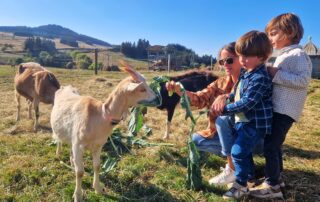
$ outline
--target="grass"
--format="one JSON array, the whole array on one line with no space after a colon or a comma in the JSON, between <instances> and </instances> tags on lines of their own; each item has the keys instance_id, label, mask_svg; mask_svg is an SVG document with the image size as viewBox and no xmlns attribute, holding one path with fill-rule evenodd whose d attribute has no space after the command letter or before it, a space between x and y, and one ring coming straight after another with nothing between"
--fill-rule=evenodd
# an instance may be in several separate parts
<instances>
[{"instance_id":1,"label":"grass","mask_svg":"<svg viewBox=\"0 0 320 202\"><path fill-rule=\"evenodd\" d=\"M49 119L52 106L40 104L40 120L41 130L35 134L32 129L34 120L27 120L27 105L23 101L22 108L22 120L18 123L14 122L16 110L14 101L13 84L14 70L7 66L0 66L0 95L1 99L0 118L0 201L72 201L72 196L75 186L75 177L72 170L59 161L69 164L69 147L65 146L60 160L55 157L55 146L52 142ZM184 121L184 113L179 107L173 119L171 140L167 141L175 145L171 147L158 147L134 148L132 154L124 153L118 162L115 169L105 175L101 175L101 181L106 187L107 191L106 195L97 195L91 187L93 177L92 170L92 160L89 153L85 153L85 169L87 173L83 180L84 197L86 201L223 201L222 194L226 191L226 187L213 187L208 185L209 178L219 173L219 168L225 165L225 159L212 155L207 154L202 156L201 164L204 186L199 192L185 189L186 175L186 164L187 152L186 143L189 121ZM289 132L284 147L284 179L287 185L286 196L286 201L319 201L320 161L320 80L312 80L309 87L308 96L301 121L293 126ZM56 75L62 85L72 85L78 88L81 94L90 95L100 100L105 100L107 96L120 80L125 77L125 73L115 72L100 72L96 77L92 71L68 70L50 68ZM155 142L163 142L162 138L166 121L166 113L150 107L144 121L154 130L148 141ZM258 156L254 158L257 165L258 176L263 177L264 158ZM196 130L206 128L206 117L200 117ZM144 75L150 80L154 76L165 73L143 71ZM122 132L126 132L126 121L118 126ZM251 198L247 198L242 201L256 201ZM103 158L113 153L103 153Z\"/></svg>"}]
</instances>

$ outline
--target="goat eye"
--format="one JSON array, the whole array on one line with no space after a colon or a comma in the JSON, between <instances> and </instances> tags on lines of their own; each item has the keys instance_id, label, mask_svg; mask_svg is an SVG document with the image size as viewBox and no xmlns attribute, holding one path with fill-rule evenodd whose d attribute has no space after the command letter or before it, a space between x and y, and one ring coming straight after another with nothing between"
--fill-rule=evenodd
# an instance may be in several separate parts
<instances>
[{"instance_id":1,"label":"goat eye","mask_svg":"<svg viewBox=\"0 0 320 202\"><path fill-rule=\"evenodd\" d=\"M139 91L141 92L146 92L146 89L144 88Z\"/></svg>"}]
</instances>

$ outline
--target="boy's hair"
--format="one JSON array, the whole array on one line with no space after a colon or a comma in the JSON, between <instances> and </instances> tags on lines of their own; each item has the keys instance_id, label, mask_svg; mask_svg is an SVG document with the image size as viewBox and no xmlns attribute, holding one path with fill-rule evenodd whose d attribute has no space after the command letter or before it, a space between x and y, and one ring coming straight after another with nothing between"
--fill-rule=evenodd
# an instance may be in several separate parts
<instances>
[{"instance_id":1,"label":"boy's hair","mask_svg":"<svg viewBox=\"0 0 320 202\"><path fill-rule=\"evenodd\" d=\"M263 32L255 31L255 30L247 33L242 36L237 40L235 48L237 54L247 56L256 56L262 58L263 62L267 60L269 56L272 52L272 46L266 34Z\"/></svg>"},{"instance_id":2,"label":"boy's hair","mask_svg":"<svg viewBox=\"0 0 320 202\"><path fill-rule=\"evenodd\" d=\"M273 29L278 29L282 31L288 38L292 43L293 44L299 44L300 41L303 36L304 32L304 30L301 21L297 15L290 13L284 13L272 19L267 25L264 32L268 33Z\"/></svg>"},{"instance_id":3,"label":"boy's hair","mask_svg":"<svg viewBox=\"0 0 320 202\"><path fill-rule=\"evenodd\" d=\"M235 55L235 56L237 55L235 49L235 42L230 42L232 43L227 44L220 49L218 54L218 58L220 58L222 50L225 50L230 53Z\"/></svg>"}]
</instances>

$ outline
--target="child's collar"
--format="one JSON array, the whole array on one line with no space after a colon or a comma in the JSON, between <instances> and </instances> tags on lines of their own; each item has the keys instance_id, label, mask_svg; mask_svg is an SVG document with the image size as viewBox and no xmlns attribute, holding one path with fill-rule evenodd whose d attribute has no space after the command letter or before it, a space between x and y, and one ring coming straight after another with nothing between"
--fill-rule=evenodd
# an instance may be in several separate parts
<instances>
[{"instance_id":1,"label":"child's collar","mask_svg":"<svg viewBox=\"0 0 320 202\"><path fill-rule=\"evenodd\" d=\"M302 49L302 46L298 44L294 44L287 46L279 50L279 55L280 55L293 49L298 48Z\"/></svg>"},{"instance_id":2,"label":"child's collar","mask_svg":"<svg viewBox=\"0 0 320 202\"><path fill-rule=\"evenodd\" d=\"M245 70L242 74L243 78L246 78L250 75L254 73L262 68L265 68L265 63L262 63L260 64L255 68L251 71L250 72Z\"/></svg>"}]
</instances>

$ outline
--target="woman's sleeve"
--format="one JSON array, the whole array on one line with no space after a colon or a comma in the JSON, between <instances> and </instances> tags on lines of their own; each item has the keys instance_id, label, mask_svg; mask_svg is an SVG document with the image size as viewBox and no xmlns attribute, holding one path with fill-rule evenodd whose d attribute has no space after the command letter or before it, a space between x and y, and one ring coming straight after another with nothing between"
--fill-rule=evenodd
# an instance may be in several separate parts
<instances>
[{"instance_id":1,"label":"woman's sleeve","mask_svg":"<svg viewBox=\"0 0 320 202\"><path fill-rule=\"evenodd\" d=\"M212 83L207 86L208 87L200 91L194 92L187 91L187 94L190 100L190 104L200 109L205 107L209 107L217 96L222 94L229 93L227 88L229 88L230 84L229 85L230 82L228 78L226 77L221 77Z\"/></svg>"}]
</instances>

